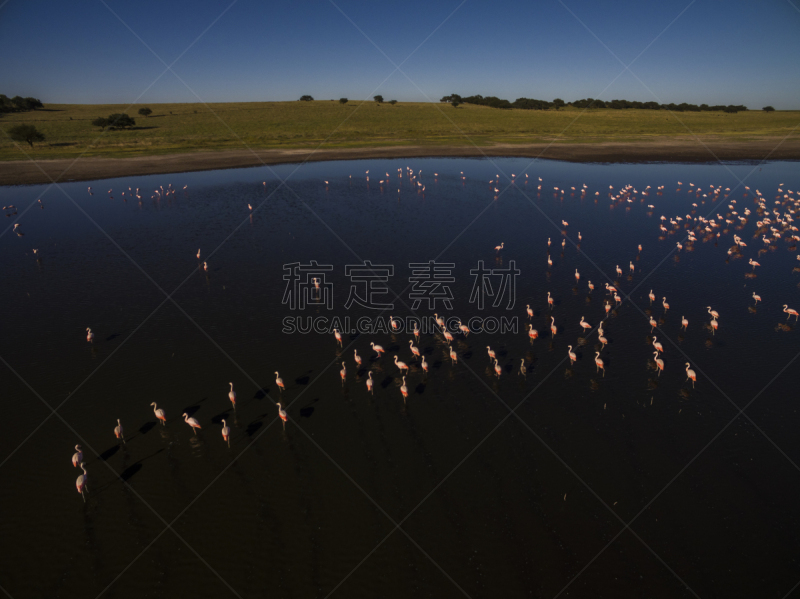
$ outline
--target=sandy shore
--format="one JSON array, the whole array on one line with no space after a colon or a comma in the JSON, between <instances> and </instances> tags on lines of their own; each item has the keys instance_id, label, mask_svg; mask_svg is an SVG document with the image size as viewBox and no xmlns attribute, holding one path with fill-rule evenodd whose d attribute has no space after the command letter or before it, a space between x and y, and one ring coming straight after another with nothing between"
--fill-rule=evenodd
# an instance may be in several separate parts
<instances>
[{"instance_id":1,"label":"sandy shore","mask_svg":"<svg viewBox=\"0 0 800 599\"><path fill-rule=\"evenodd\" d=\"M237 150L187 153L135 158L93 158L0 162L0 185L40 184L55 181L78 181L127 176L171 173L258 166L266 164L293 163L306 161L343 160L380 158L517 156L579 162L714 162L718 160L800 160L800 140L787 140L782 143L780 138L744 142L709 140L702 143L692 139L674 139L632 143L613 142L585 144L569 144L565 143L524 145L500 144L478 148L471 146L400 146L318 150Z\"/></svg>"}]
</instances>

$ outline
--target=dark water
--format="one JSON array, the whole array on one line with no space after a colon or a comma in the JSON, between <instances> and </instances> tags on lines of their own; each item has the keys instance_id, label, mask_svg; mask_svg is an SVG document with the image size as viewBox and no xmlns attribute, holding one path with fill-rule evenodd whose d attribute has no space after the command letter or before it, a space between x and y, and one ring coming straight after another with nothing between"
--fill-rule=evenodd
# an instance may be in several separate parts
<instances>
[{"instance_id":1,"label":"dark water","mask_svg":"<svg viewBox=\"0 0 800 599\"><path fill-rule=\"evenodd\" d=\"M0 237L4 422L0 445L0 536L4 548L0 584L11 597L227 597L529 597L784 597L800 580L797 373L797 325L781 311L783 303L800 310L795 244L781 239L766 250L757 231L756 188L772 208L780 182L785 194L800 187L796 163L697 165L579 165L537 161L522 178L528 159L468 160L418 159L275 166L289 190L267 168L109 180L86 183L0 189L1 205L15 204L19 213L5 219ZM284 334L283 317L431 316L434 311L446 316L517 316L518 332L455 335L456 365L441 335L425 334L418 344L431 368L426 376L411 358L408 333L344 334L342 349L331 334ZM285 263L332 264L333 308L284 306ZM395 266L388 293L375 299L396 304L390 311L345 306L351 284L344 267L364 261ZM412 309L409 262L451 263L453 306ZM729 201L753 211L746 225L685 244L686 228L661 237L659 216L729 214ZM518 267L514 310L471 304L472 275L481 259L487 268ZM581 316L594 327L604 318L605 282L615 284L626 298L605 320L605 376L595 370L596 333L582 333ZM89 478L86 504L75 490L74 444L82 444ZM666 370L656 373L648 318L656 318ZM608 193L628 184L651 195L613 202ZM393 355L410 364L405 404ZM528 340L526 303L534 309L538 340ZM548 290L554 296L555 339L549 333ZM196 436L182 420L186 411L203 426ZM709 327L708 305L721 313L716 334ZM149 403L166 410L167 426L158 425ZM405 166L420 171L425 191L410 181ZM224 417L233 431L230 450L220 434ZM502 376L496 377L485 346L496 351ZM284 430L274 402L282 399L289 416ZM171 184L177 192L154 200L153 189ZM235 412L227 398L229 380L239 395ZM728 257L736 233L748 246ZM709 184L733 190L712 201ZM125 444L113 437L117 418L125 428ZM695 389L686 379L687 360L698 375ZM494 186L503 191L512 172L518 181L495 200ZM375 381L374 396L365 391L368 370ZM566 346L573 345L578 361L570 367ZM198 247L209 268L204 273L195 257ZM517 373L521 358L527 360L527 380ZM275 384L276 369L287 384L284 393ZM370 341L387 349L375 360ZM129 195L128 187L141 188L142 202ZM343 359L348 367L344 386L339 375ZM23 237L5 229L18 221ZM357 370L353 349L365 360Z\"/></svg>"}]
</instances>

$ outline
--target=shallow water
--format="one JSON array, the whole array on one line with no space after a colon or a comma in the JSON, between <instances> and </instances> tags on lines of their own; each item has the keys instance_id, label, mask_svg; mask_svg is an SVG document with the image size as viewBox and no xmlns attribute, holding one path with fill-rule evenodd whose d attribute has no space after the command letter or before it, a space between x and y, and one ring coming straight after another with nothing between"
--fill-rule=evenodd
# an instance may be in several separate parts
<instances>
[{"instance_id":1,"label":"shallow water","mask_svg":"<svg viewBox=\"0 0 800 599\"><path fill-rule=\"evenodd\" d=\"M520 159L413 159L320 163L99 181L60 186L0 187L0 204L17 206L0 231L4 427L0 443L0 535L7 548L0 584L15 599L26 597L213 595L310 597L509 596L785 596L800 579L796 499L798 495L797 325L780 310L784 303L799 310L796 250L783 240L761 256L753 191L760 189L771 207L778 187L798 189L797 164L653 165L581 165ZM455 365L441 334L425 334L418 344L431 367L426 375L412 359L408 333L344 334L342 349L331 334L283 333L285 317L430 317L434 312L449 317L517 317L517 332L454 335ZM329 264L334 308L284 306L284 264ZM686 228L661 237L659 216L727 214L730 200L753 211L745 226L685 245ZM395 302L392 310L345 309L351 284L344 267L365 261L395 267L381 302ZM452 263L452 306L412 307L409 263ZM474 270L482 259L487 268L519 268L512 310L470 304ZM74 444L83 445L89 481L85 504L75 490ZM598 333L582 333L581 316L593 326L605 321L604 376L594 365ZM617 285L626 299L605 318L606 283ZM607 193L628 184L650 195L614 203ZM653 363L652 334L664 345L664 372L658 376ZM410 364L405 403L394 355ZM540 337L531 343L526 333L528 303ZM733 189L728 197L702 197L712 184ZM708 326L708 305L721 313L715 335ZM196 436L181 418L186 411L203 426ZM157 424L150 402L167 411L167 426ZM485 346L495 350L503 373L496 377ZM232 429L231 448L220 437L223 417ZM748 246L729 258L735 232ZM118 417L126 430L124 445L113 436ZM154 189L171 185L177 193L152 199ZM284 429L274 402L282 401L289 415ZM695 388L686 379L686 361L698 374ZM406 165L418 172L425 191L409 179ZM236 411L227 398L230 380L238 394ZM375 381L374 396L365 390L368 370ZM573 345L578 361L570 367L567 345ZM376 360L370 341L388 350ZM276 369L287 384L284 392L275 385ZM526 379L517 373L522 358L529 369ZM6 229L18 221L23 237ZM689 181L704 191L689 195ZM549 333L551 312L559 333ZM650 334L651 313L660 326ZM142 202L128 193L140 187ZM357 370L353 350L364 359Z\"/></svg>"}]
</instances>

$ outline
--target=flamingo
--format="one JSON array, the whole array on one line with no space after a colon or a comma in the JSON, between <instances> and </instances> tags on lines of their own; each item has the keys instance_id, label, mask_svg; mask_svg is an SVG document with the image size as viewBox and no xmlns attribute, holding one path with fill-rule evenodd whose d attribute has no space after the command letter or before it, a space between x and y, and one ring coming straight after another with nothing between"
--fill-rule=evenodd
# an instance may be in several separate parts
<instances>
[{"instance_id":1,"label":"flamingo","mask_svg":"<svg viewBox=\"0 0 800 599\"><path fill-rule=\"evenodd\" d=\"M600 349L604 348L608 341L604 334L603 328L601 323L598 330L598 339L602 345Z\"/></svg>"},{"instance_id":2,"label":"flamingo","mask_svg":"<svg viewBox=\"0 0 800 599\"><path fill-rule=\"evenodd\" d=\"M652 316L650 316L649 323L651 327L651 333L656 326L657 326L657 322L655 320Z\"/></svg>"},{"instance_id":3,"label":"flamingo","mask_svg":"<svg viewBox=\"0 0 800 599\"><path fill-rule=\"evenodd\" d=\"M527 314L529 319L530 320L533 316L533 311L530 306L531 305L526 305Z\"/></svg>"},{"instance_id":4,"label":"flamingo","mask_svg":"<svg viewBox=\"0 0 800 599\"><path fill-rule=\"evenodd\" d=\"M402 384L400 389L403 396L405 402L406 399L408 395L408 389L405 381L406 377L404 375L402 378Z\"/></svg>"},{"instance_id":5,"label":"flamingo","mask_svg":"<svg viewBox=\"0 0 800 599\"><path fill-rule=\"evenodd\" d=\"M457 363L457 355L455 351L452 347L448 345L449 351L449 356L450 358L453 363Z\"/></svg>"},{"instance_id":6,"label":"flamingo","mask_svg":"<svg viewBox=\"0 0 800 599\"><path fill-rule=\"evenodd\" d=\"M123 441L124 444L125 442L123 432L123 428L121 424L119 419L117 419L117 421L118 425L115 427L114 431L116 438L124 440Z\"/></svg>"},{"instance_id":7,"label":"flamingo","mask_svg":"<svg viewBox=\"0 0 800 599\"><path fill-rule=\"evenodd\" d=\"M503 374L503 370L497 362L497 358L495 358L494 363L494 372L497 376L497 378L500 378L500 375Z\"/></svg>"},{"instance_id":8,"label":"flamingo","mask_svg":"<svg viewBox=\"0 0 800 599\"><path fill-rule=\"evenodd\" d=\"M753 265L753 271L754 271L756 266L761 266L760 263L757 262L751 259L749 259L749 263L752 267Z\"/></svg>"},{"instance_id":9,"label":"flamingo","mask_svg":"<svg viewBox=\"0 0 800 599\"><path fill-rule=\"evenodd\" d=\"M553 264L551 257L548 255L547 259L547 263L550 268Z\"/></svg>"},{"instance_id":10,"label":"flamingo","mask_svg":"<svg viewBox=\"0 0 800 599\"><path fill-rule=\"evenodd\" d=\"M686 364L687 382L690 378L691 379L693 383L693 388L694 388L696 380L696 375L695 371L690 368L690 363L687 362Z\"/></svg>"},{"instance_id":11,"label":"flamingo","mask_svg":"<svg viewBox=\"0 0 800 599\"><path fill-rule=\"evenodd\" d=\"M334 334L337 342L342 348L342 337L339 331L335 328L334 329Z\"/></svg>"},{"instance_id":12,"label":"flamingo","mask_svg":"<svg viewBox=\"0 0 800 599\"><path fill-rule=\"evenodd\" d=\"M611 309L611 305L610 305L609 301L606 300L605 306L604 306L606 314L607 316Z\"/></svg>"},{"instance_id":13,"label":"flamingo","mask_svg":"<svg viewBox=\"0 0 800 599\"><path fill-rule=\"evenodd\" d=\"M554 317L551 317L551 333L554 338L557 332L557 328L555 324L555 320Z\"/></svg>"},{"instance_id":14,"label":"flamingo","mask_svg":"<svg viewBox=\"0 0 800 599\"><path fill-rule=\"evenodd\" d=\"M649 293L650 304L652 305L656 298L654 294L652 288Z\"/></svg>"},{"instance_id":15,"label":"flamingo","mask_svg":"<svg viewBox=\"0 0 800 599\"><path fill-rule=\"evenodd\" d=\"M435 320L438 326L442 328L444 328L445 323L443 317L439 317L437 313L434 313Z\"/></svg>"},{"instance_id":16,"label":"flamingo","mask_svg":"<svg viewBox=\"0 0 800 599\"><path fill-rule=\"evenodd\" d=\"M198 260L200 259L201 255L201 250L199 247L196 256Z\"/></svg>"},{"instance_id":17,"label":"flamingo","mask_svg":"<svg viewBox=\"0 0 800 599\"><path fill-rule=\"evenodd\" d=\"M458 321L458 325L460 330L464 333L465 337L470 333L470 330L467 325L463 325L459 319Z\"/></svg>"},{"instance_id":18,"label":"flamingo","mask_svg":"<svg viewBox=\"0 0 800 599\"><path fill-rule=\"evenodd\" d=\"M661 343L656 341L657 337L654 336L653 339L652 345L657 351L658 352L662 352L663 354L663 347Z\"/></svg>"},{"instance_id":19,"label":"flamingo","mask_svg":"<svg viewBox=\"0 0 800 599\"><path fill-rule=\"evenodd\" d=\"M279 372L275 370L276 379L276 383L280 389L281 391L285 390L285 386L283 381L281 377L279 376Z\"/></svg>"},{"instance_id":20,"label":"flamingo","mask_svg":"<svg viewBox=\"0 0 800 599\"><path fill-rule=\"evenodd\" d=\"M165 426L166 418L166 417L165 413L163 409L159 409L158 410L157 405L154 401L153 403L149 404L154 407L154 413L157 419L161 421L163 426Z\"/></svg>"},{"instance_id":21,"label":"flamingo","mask_svg":"<svg viewBox=\"0 0 800 599\"><path fill-rule=\"evenodd\" d=\"M499 253L504 247L504 242L500 242L502 243L500 245L495 247L496 252Z\"/></svg>"},{"instance_id":22,"label":"flamingo","mask_svg":"<svg viewBox=\"0 0 800 599\"><path fill-rule=\"evenodd\" d=\"M660 372L664 370L664 364L663 360L658 357L658 351L656 351L655 353L654 351L655 361L658 371L658 376L660 376Z\"/></svg>"},{"instance_id":23,"label":"flamingo","mask_svg":"<svg viewBox=\"0 0 800 599\"><path fill-rule=\"evenodd\" d=\"M373 386L372 371L368 372L368 378L366 382L366 384L368 392L373 393Z\"/></svg>"},{"instance_id":24,"label":"flamingo","mask_svg":"<svg viewBox=\"0 0 800 599\"><path fill-rule=\"evenodd\" d=\"M417 341L418 343L420 339L420 329L419 329L417 324L415 322L414 326L414 330L413 333Z\"/></svg>"},{"instance_id":25,"label":"flamingo","mask_svg":"<svg viewBox=\"0 0 800 599\"><path fill-rule=\"evenodd\" d=\"M572 350L573 345L569 345L568 348L568 356L570 359L572 365L577 359L576 355Z\"/></svg>"},{"instance_id":26,"label":"flamingo","mask_svg":"<svg viewBox=\"0 0 800 599\"><path fill-rule=\"evenodd\" d=\"M582 315L579 325L585 330L591 329L593 327L589 323L585 321L583 316Z\"/></svg>"},{"instance_id":27,"label":"flamingo","mask_svg":"<svg viewBox=\"0 0 800 599\"><path fill-rule=\"evenodd\" d=\"M449 343L453 342L453 337L451 333L445 328L443 331L443 335L444 337L448 342Z\"/></svg>"},{"instance_id":28,"label":"flamingo","mask_svg":"<svg viewBox=\"0 0 800 599\"><path fill-rule=\"evenodd\" d=\"M548 290L547 295L547 301L551 309L553 309L552 308L554 304L554 300L551 296L551 294Z\"/></svg>"},{"instance_id":29,"label":"flamingo","mask_svg":"<svg viewBox=\"0 0 800 599\"><path fill-rule=\"evenodd\" d=\"M80 445L76 445L75 448L76 452L72 458L72 462L74 467L78 467L83 461L83 453Z\"/></svg>"},{"instance_id":30,"label":"flamingo","mask_svg":"<svg viewBox=\"0 0 800 599\"><path fill-rule=\"evenodd\" d=\"M613 298L615 301L615 305L621 303L621 298L616 292L613 297Z\"/></svg>"},{"instance_id":31,"label":"flamingo","mask_svg":"<svg viewBox=\"0 0 800 599\"><path fill-rule=\"evenodd\" d=\"M666 297L663 297L662 300L662 304L666 313L668 311L669 307L669 305L666 301Z\"/></svg>"},{"instance_id":32,"label":"flamingo","mask_svg":"<svg viewBox=\"0 0 800 599\"><path fill-rule=\"evenodd\" d=\"M85 502L84 490L88 492L88 485L87 487L88 479L88 473L85 467L85 463L81 462L79 467L83 470L83 474L78 476L76 480L76 485L77 491L81 494L84 501Z\"/></svg>"},{"instance_id":33,"label":"flamingo","mask_svg":"<svg viewBox=\"0 0 800 599\"><path fill-rule=\"evenodd\" d=\"M538 331L532 327L529 323L528 328L528 335L531 340L532 341L538 338Z\"/></svg>"},{"instance_id":34,"label":"flamingo","mask_svg":"<svg viewBox=\"0 0 800 599\"><path fill-rule=\"evenodd\" d=\"M222 421L223 427L221 433L222 431L223 440L227 442L230 449L230 429L227 425L225 419L222 419Z\"/></svg>"},{"instance_id":35,"label":"flamingo","mask_svg":"<svg viewBox=\"0 0 800 599\"><path fill-rule=\"evenodd\" d=\"M343 360L342 365L342 370L340 370L340 376L342 381L342 385L344 385L346 378L347 373L346 368L346 364Z\"/></svg>"},{"instance_id":36,"label":"flamingo","mask_svg":"<svg viewBox=\"0 0 800 599\"><path fill-rule=\"evenodd\" d=\"M622 269L618 266L620 265L616 265L616 271L618 276L622 276Z\"/></svg>"},{"instance_id":37,"label":"flamingo","mask_svg":"<svg viewBox=\"0 0 800 599\"><path fill-rule=\"evenodd\" d=\"M357 367L360 367L362 362L362 361L361 357L357 354L357 350L354 350L354 357Z\"/></svg>"},{"instance_id":38,"label":"flamingo","mask_svg":"<svg viewBox=\"0 0 800 599\"><path fill-rule=\"evenodd\" d=\"M783 308L783 312L788 313L787 320L793 315L796 317L796 322L798 319L798 313L795 309L788 308L788 305L784 305Z\"/></svg>"},{"instance_id":39,"label":"flamingo","mask_svg":"<svg viewBox=\"0 0 800 599\"><path fill-rule=\"evenodd\" d=\"M715 332L718 328L718 321L714 318L711 319L710 325L712 328L712 334L715 334Z\"/></svg>"},{"instance_id":40,"label":"flamingo","mask_svg":"<svg viewBox=\"0 0 800 599\"><path fill-rule=\"evenodd\" d=\"M280 417L283 422L283 427L285 431L285 427L287 419L287 413L282 407L282 405L279 401L277 404L279 417Z\"/></svg>"},{"instance_id":41,"label":"flamingo","mask_svg":"<svg viewBox=\"0 0 800 599\"><path fill-rule=\"evenodd\" d=\"M382 353L386 352L385 351L383 347L379 345L377 345L372 342L370 344L372 349L377 353L377 357L380 358Z\"/></svg>"},{"instance_id":42,"label":"flamingo","mask_svg":"<svg viewBox=\"0 0 800 599\"><path fill-rule=\"evenodd\" d=\"M681 328L683 328L685 330L689 329L688 328L688 320L684 317L682 317L681 324Z\"/></svg>"},{"instance_id":43,"label":"flamingo","mask_svg":"<svg viewBox=\"0 0 800 599\"><path fill-rule=\"evenodd\" d=\"M86 329L87 333L87 338L86 336L87 342L93 342L94 337L94 334L89 327Z\"/></svg>"},{"instance_id":44,"label":"flamingo","mask_svg":"<svg viewBox=\"0 0 800 599\"><path fill-rule=\"evenodd\" d=\"M598 373L601 368L603 371L603 378L605 373L604 364L603 360L598 356L600 356L600 352L596 352L595 362L597 369Z\"/></svg>"},{"instance_id":45,"label":"flamingo","mask_svg":"<svg viewBox=\"0 0 800 599\"><path fill-rule=\"evenodd\" d=\"M712 310L710 306L708 306L707 309L709 314L714 318L719 318L719 314L716 310Z\"/></svg>"},{"instance_id":46,"label":"flamingo","mask_svg":"<svg viewBox=\"0 0 800 599\"><path fill-rule=\"evenodd\" d=\"M594 290L595 287L593 283L589 280L588 283L588 287L590 291L590 292Z\"/></svg>"},{"instance_id":47,"label":"flamingo","mask_svg":"<svg viewBox=\"0 0 800 599\"><path fill-rule=\"evenodd\" d=\"M635 270L635 269L634 265L632 261L629 261L629 263L630 273L633 274Z\"/></svg>"},{"instance_id":48,"label":"flamingo","mask_svg":"<svg viewBox=\"0 0 800 599\"><path fill-rule=\"evenodd\" d=\"M487 353L489 357L490 361L495 359L496 357L495 351L490 348L490 346L486 346L487 348Z\"/></svg>"},{"instance_id":49,"label":"flamingo","mask_svg":"<svg viewBox=\"0 0 800 599\"><path fill-rule=\"evenodd\" d=\"M408 365L401 361L398 361L398 357L396 354L394 357L394 362L397 366L401 372L401 374L404 369L408 374L409 369Z\"/></svg>"},{"instance_id":50,"label":"flamingo","mask_svg":"<svg viewBox=\"0 0 800 599\"><path fill-rule=\"evenodd\" d=\"M761 297L754 292L753 292L752 296L755 301L756 306L758 302L761 301Z\"/></svg>"},{"instance_id":51,"label":"flamingo","mask_svg":"<svg viewBox=\"0 0 800 599\"><path fill-rule=\"evenodd\" d=\"M194 433L196 436L196 429L201 428L202 428L197 420L191 417L189 417L187 413L184 413L183 416L185 421L188 425L192 427Z\"/></svg>"},{"instance_id":52,"label":"flamingo","mask_svg":"<svg viewBox=\"0 0 800 599\"><path fill-rule=\"evenodd\" d=\"M208 266L207 262L204 261L203 264L203 268L205 272L208 272Z\"/></svg>"},{"instance_id":53,"label":"flamingo","mask_svg":"<svg viewBox=\"0 0 800 599\"><path fill-rule=\"evenodd\" d=\"M427 373L428 371L428 364L426 361L424 356L422 356L421 359L421 366L424 372Z\"/></svg>"},{"instance_id":54,"label":"flamingo","mask_svg":"<svg viewBox=\"0 0 800 599\"><path fill-rule=\"evenodd\" d=\"M233 383L229 382L230 387L230 391L228 395L230 400L233 405L234 409L236 408L236 399L237 395L233 389Z\"/></svg>"},{"instance_id":55,"label":"flamingo","mask_svg":"<svg viewBox=\"0 0 800 599\"><path fill-rule=\"evenodd\" d=\"M393 331L397 331L399 329L399 325L398 324L393 317L394 316L390 316L390 321Z\"/></svg>"},{"instance_id":56,"label":"flamingo","mask_svg":"<svg viewBox=\"0 0 800 599\"><path fill-rule=\"evenodd\" d=\"M576 283L579 282L580 278L580 275L578 269L575 270L575 275Z\"/></svg>"},{"instance_id":57,"label":"flamingo","mask_svg":"<svg viewBox=\"0 0 800 599\"><path fill-rule=\"evenodd\" d=\"M617 290L615 287L607 283L606 282L605 287L609 294L610 293L616 292Z\"/></svg>"}]
</instances>

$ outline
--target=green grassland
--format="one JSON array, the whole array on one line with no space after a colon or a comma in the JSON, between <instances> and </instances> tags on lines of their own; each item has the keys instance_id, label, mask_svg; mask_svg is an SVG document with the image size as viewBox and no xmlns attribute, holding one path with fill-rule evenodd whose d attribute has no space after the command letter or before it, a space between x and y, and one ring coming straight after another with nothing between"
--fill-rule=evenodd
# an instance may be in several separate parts
<instances>
[{"instance_id":1,"label":"green grassland","mask_svg":"<svg viewBox=\"0 0 800 599\"><path fill-rule=\"evenodd\" d=\"M582 143L692 139L693 134L707 140L745 141L769 138L782 138L791 133L791 139L800 139L800 111L752 111L736 113L712 112L671 113L665 110L566 109L542 111L517 109L503 110L481 106L420 103L377 104L373 102L341 104L333 101L294 102L190 104L149 104L154 113L147 118L136 114L141 105L46 105L44 110L5 114L0 119L0 129L6 130L19 123L33 124L47 137L45 142L19 148L5 135L0 135L0 160L67 158L80 156L127 157L205 150L243 149L244 144L255 149L313 149L322 144L324 149L381 146L530 144L539 142ZM102 131L90 121L123 111L136 119L136 127L130 130Z\"/></svg>"}]
</instances>

